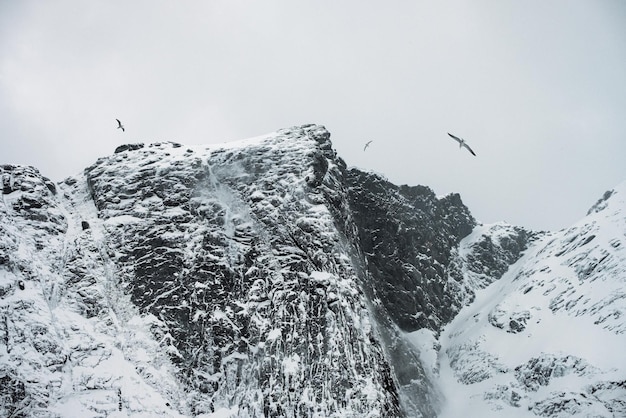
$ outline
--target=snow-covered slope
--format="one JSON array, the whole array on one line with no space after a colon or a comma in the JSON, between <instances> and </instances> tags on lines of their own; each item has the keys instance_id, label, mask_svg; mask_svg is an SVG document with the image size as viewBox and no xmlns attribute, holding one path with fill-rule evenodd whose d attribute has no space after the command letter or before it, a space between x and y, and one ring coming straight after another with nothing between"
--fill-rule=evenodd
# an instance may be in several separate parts
<instances>
[{"instance_id":1,"label":"snow-covered slope","mask_svg":"<svg viewBox=\"0 0 626 418\"><path fill-rule=\"evenodd\" d=\"M600 200L585 218L570 228L543 236L499 281L478 292L474 302L462 310L442 334L438 363L440 384L448 401L443 417L518 417L544 416L549 417L626 417L626 278L626 182ZM478 227L460 246L462 253L471 253L485 231ZM464 277L471 281L475 275L468 269Z\"/></svg>"},{"instance_id":2,"label":"snow-covered slope","mask_svg":"<svg viewBox=\"0 0 626 418\"><path fill-rule=\"evenodd\" d=\"M168 357L151 336L149 319L141 316L117 286L114 267L110 261L92 203L86 194L76 196L82 206L70 214L56 186L33 168L25 167L3 166L0 170L3 186L2 203L0 207L0 376L0 417L77 417L116 416L181 416L169 403L182 397ZM89 213L94 220L94 229L82 229L79 219Z\"/></svg>"},{"instance_id":3,"label":"snow-covered slope","mask_svg":"<svg viewBox=\"0 0 626 418\"><path fill-rule=\"evenodd\" d=\"M332 148L329 132L320 125L306 125L235 143L207 146L183 146L172 142L123 145L79 174L56 185L32 167L1 165L2 197L0 211L0 417L324 417L547 416L566 416L577 409L591 416L617 416L624 411L624 307L624 185L605 195L581 223L554 234L537 233L506 224L478 225L457 194L438 198L427 186L397 186L374 174L347 167Z\"/></svg>"}]
</instances>

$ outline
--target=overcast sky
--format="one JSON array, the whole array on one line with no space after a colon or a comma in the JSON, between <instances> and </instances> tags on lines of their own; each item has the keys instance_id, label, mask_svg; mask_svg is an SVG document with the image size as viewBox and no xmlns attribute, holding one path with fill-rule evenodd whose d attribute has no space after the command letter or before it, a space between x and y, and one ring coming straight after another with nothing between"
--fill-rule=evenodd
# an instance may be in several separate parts
<instances>
[{"instance_id":1,"label":"overcast sky","mask_svg":"<svg viewBox=\"0 0 626 418\"><path fill-rule=\"evenodd\" d=\"M323 124L331 131L333 144L348 165L380 173L396 184L427 185L439 195L457 191L478 220L487 223L501 220L536 229L560 229L580 219L603 192L626 179L626 1L620 0L324 1L236 1L105 0L45 1L0 1L0 163L32 164L56 182L76 173L124 143L172 140L187 144L217 143L246 138L305 123ZM458 148L446 132L466 138L478 157ZM116 129L115 117L124 121L126 133ZM362 146L374 140L366 152Z\"/></svg>"}]
</instances>

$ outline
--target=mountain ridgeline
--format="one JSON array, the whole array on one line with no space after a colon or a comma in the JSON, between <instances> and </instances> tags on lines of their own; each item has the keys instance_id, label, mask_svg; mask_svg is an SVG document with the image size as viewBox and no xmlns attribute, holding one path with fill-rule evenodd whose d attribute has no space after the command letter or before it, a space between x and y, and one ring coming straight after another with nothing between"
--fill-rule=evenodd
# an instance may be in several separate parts
<instances>
[{"instance_id":1,"label":"mountain ridgeline","mask_svg":"<svg viewBox=\"0 0 626 418\"><path fill-rule=\"evenodd\" d=\"M456 193L439 198L426 186L396 186L378 175L348 167L332 148L329 132L320 125L306 125L231 144L187 147L173 142L123 145L79 174L55 185L32 167L0 165L3 204L0 208L0 386L0 415L43 417L93 416L236 417L433 417L445 412L446 396L439 378L439 360L429 361L429 352L441 359L441 333L483 290L501 279L529 248L535 248L547 235L504 224L487 227L478 224ZM505 321L491 318L502 329L524 329L523 318Z\"/></svg>"}]
</instances>

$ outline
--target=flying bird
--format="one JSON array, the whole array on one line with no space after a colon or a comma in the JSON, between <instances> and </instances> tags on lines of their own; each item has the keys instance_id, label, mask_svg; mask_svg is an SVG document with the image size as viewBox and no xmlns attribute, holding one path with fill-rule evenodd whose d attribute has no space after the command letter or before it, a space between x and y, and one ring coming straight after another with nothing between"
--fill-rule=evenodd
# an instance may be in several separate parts
<instances>
[{"instance_id":1,"label":"flying bird","mask_svg":"<svg viewBox=\"0 0 626 418\"><path fill-rule=\"evenodd\" d=\"M373 141L371 140L369 141L365 144L363 151L364 149L364 152Z\"/></svg>"},{"instance_id":2,"label":"flying bird","mask_svg":"<svg viewBox=\"0 0 626 418\"><path fill-rule=\"evenodd\" d=\"M465 141L465 140L448 133L448 135L458 142L460 148L465 147L472 155L476 156L476 154L474 152Z\"/></svg>"},{"instance_id":3,"label":"flying bird","mask_svg":"<svg viewBox=\"0 0 626 418\"><path fill-rule=\"evenodd\" d=\"M120 121L121 120L117 119L116 120L118 124L117 130L118 129L122 129L123 133L125 131L124 127Z\"/></svg>"}]
</instances>

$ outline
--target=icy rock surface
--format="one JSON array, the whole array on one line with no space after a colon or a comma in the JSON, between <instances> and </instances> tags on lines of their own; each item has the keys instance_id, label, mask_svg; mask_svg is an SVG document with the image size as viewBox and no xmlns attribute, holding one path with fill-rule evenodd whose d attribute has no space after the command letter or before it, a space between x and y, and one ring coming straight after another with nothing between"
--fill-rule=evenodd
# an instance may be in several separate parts
<instances>
[{"instance_id":1,"label":"icy rock surface","mask_svg":"<svg viewBox=\"0 0 626 418\"><path fill-rule=\"evenodd\" d=\"M400 410L394 379L372 325L344 237L336 228L332 211L341 211L344 197L342 174L325 128L313 125L283 130L275 134L229 147L183 147L168 143L126 148L86 169L87 182L114 255L121 284L141 313L153 315L163 349L170 354L188 394L191 414L210 414L220 410L236 410L239 416L399 416Z\"/></svg>"},{"instance_id":2,"label":"icy rock surface","mask_svg":"<svg viewBox=\"0 0 626 418\"><path fill-rule=\"evenodd\" d=\"M180 416L168 405L179 396L176 379L168 370L169 361L149 334L148 329L126 298L117 288L104 241L90 230L82 232L78 217L70 214L59 189L33 167L0 166L0 174L3 186L0 208L0 388L0 416L15 417L85 417L108 416L123 411L132 416ZM75 209L85 215L89 213L88 195L76 196L83 207Z\"/></svg>"}]
</instances>

